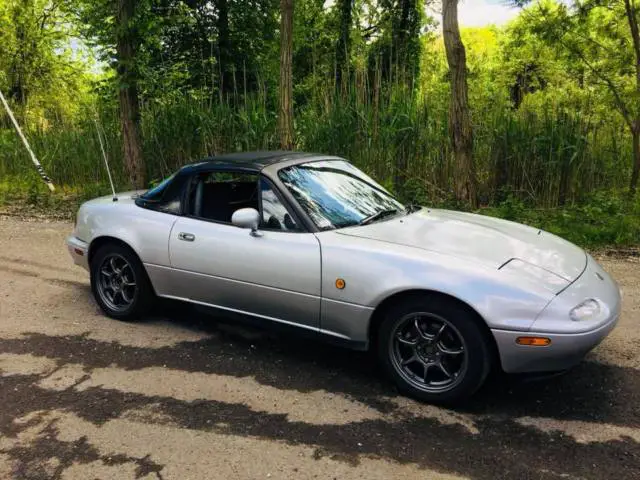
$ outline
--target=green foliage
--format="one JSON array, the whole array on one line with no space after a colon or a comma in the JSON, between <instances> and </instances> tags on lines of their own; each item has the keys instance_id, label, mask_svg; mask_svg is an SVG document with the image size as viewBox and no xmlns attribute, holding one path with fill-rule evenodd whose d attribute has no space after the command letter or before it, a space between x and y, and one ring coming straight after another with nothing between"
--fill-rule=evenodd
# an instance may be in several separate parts
<instances>
[{"instance_id":1,"label":"green foliage","mask_svg":"<svg viewBox=\"0 0 640 480\"><path fill-rule=\"evenodd\" d=\"M138 78L141 93L148 98L175 96L209 90L208 95L219 95L226 91L235 94L246 89L254 90L260 81L267 79L274 85L278 54L277 48L278 0L218 0L214 2L171 0L159 2L148 0L128 0L135 3L135 15L131 22L131 32L140 46L136 54L136 64L130 66ZM112 66L116 63L116 37L121 30L116 23L116 2L109 0L71 0L70 4L84 36L98 50L101 61Z\"/></svg>"},{"instance_id":2,"label":"green foliage","mask_svg":"<svg viewBox=\"0 0 640 480\"><path fill-rule=\"evenodd\" d=\"M483 122L476 124L476 154L483 204L496 204L509 194L539 207L556 207L561 200L567 204L585 201L587 193L597 189L623 187L628 176L628 146L624 131L615 125L585 122L585 116L551 105L526 104L515 112L503 103L486 101L482 109ZM334 98L330 84L298 111L296 127L299 149L343 155L387 185L393 185L398 165L406 165L406 183L397 193L405 200L422 203L450 202L452 164L447 136L446 98L428 95L412 98L401 85L381 90L377 102L368 87L350 90L344 97ZM211 101L198 96L144 103L142 114L143 149L151 179L164 177L179 166L205 156L230 151L277 148L276 115L267 96L257 93L234 102ZM30 131L29 137L46 170L59 184L80 185L106 181L92 111L87 111L72 129L64 127ZM23 175L33 169L25 152L12 130L2 130L0 137L0 176ZM126 188L120 143L119 125L114 108L99 111L100 123L106 134L106 149L117 181L122 188Z\"/></svg>"},{"instance_id":3,"label":"green foliage","mask_svg":"<svg viewBox=\"0 0 640 480\"><path fill-rule=\"evenodd\" d=\"M582 204L560 209L538 209L514 197L509 197L497 206L483 209L481 213L524 223L553 233L585 247L598 247L606 245L628 246L640 244L640 202L630 202L622 192L601 191L589 196Z\"/></svg>"},{"instance_id":4,"label":"green foliage","mask_svg":"<svg viewBox=\"0 0 640 480\"><path fill-rule=\"evenodd\" d=\"M482 212L536 225L586 245L640 243L640 206L622 199L630 174L631 144L624 117L606 77L622 95L627 109L633 114L640 104L631 88L630 42L622 23L618 0L610 0L611 9L595 8L572 10L549 0L531 5L508 27L462 29L467 52L476 168ZM449 75L442 39L414 0L354 0L348 53L342 88L336 91L336 68L342 1L327 9L323 0L296 0L294 24L294 83L296 148L345 156L407 202L452 208L468 208L455 202L452 191L453 165L448 134ZM163 1L137 0L132 32L141 40L134 69L140 90L142 148L151 185L158 182L180 166L206 156L231 151L277 148L278 2L274 0ZM118 86L115 73L116 3L109 0L67 0L51 13L53 20L40 29L38 21L55 4L44 0L0 0L0 87L4 91L15 83L14 68L21 30L35 46L21 65L29 98L25 106L12 99L34 150L61 192L51 197L39 180L22 145L5 118L0 114L0 203L22 202L34 208L58 208L110 192L94 121L97 117L117 188L130 189L124 169L117 97ZM80 59L78 52L98 52L101 63L97 68ZM70 48L77 35L94 50Z\"/></svg>"},{"instance_id":5,"label":"green foliage","mask_svg":"<svg viewBox=\"0 0 640 480\"><path fill-rule=\"evenodd\" d=\"M70 123L78 113L80 102L89 100L88 80L91 76L88 62L81 56L82 44L73 36L75 32L69 16L61 7L60 3L46 0L1 0L0 5L0 89L13 105L20 120L35 128L46 128L53 123ZM0 118L1 126L4 112Z\"/></svg>"},{"instance_id":6,"label":"green foliage","mask_svg":"<svg viewBox=\"0 0 640 480\"><path fill-rule=\"evenodd\" d=\"M569 83L581 88L588 84L592 93L599 96L602 107L612 108L628 122L640 114L640 92L635 82L634 56L631 34L625 9L624 0L609 0L605 1L583 0L566 3L557 3L551 0L541 0L526 8L513 27L515 35L524 35L527 44L537 44L547 52L545 56L551 61L560 62L567 67L563 71L558 68L548 68L546 73L548 77L557 77L559 71L567 75L561 79L564 84Z\"/></svg>"}]
</instances>

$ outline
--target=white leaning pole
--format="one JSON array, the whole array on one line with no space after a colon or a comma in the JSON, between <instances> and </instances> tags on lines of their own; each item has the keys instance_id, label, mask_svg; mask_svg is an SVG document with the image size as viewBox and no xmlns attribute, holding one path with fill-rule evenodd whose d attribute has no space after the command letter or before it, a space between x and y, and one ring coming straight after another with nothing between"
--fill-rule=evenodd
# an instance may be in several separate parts
<instances>
[{"instance_id":1,"label":"white leaning pole","mask_svg":"<svg viewBox=\"0 0 640 480\"><path fill-rule=\"evenodd\" d=\"M37 159L30 146L20 127L15 118L7 102L1 91L0 92L0 98L18 134L25 146L30 155L33 162L38 172L42 179L47 185L50 191L54 193L55 188L50 178L48 177L43 168Z\"/></svg>"}]
</instances>

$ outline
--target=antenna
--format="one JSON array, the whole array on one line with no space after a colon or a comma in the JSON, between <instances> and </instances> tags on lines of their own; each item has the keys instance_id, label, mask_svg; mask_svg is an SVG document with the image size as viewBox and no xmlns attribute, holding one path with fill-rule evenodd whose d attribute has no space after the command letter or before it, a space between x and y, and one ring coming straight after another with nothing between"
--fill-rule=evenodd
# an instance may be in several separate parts
<instances>
[{"instance_id":1,"label":"antenna","mask_svg":"<svg viewBox=\"0 0 640 480\"><path fill-rule=\"evenodd\" d=\"M6 100L1 91L0 92L0 100L4 106L18 134L25 146L38 172L42 179L47 185L50 191L54 193L55 188L50 178L48 177L43 168L37 159L13 114Z\"/></svg>"},{"instance_id":2,"label":"antenna","mask_svg":"<svg viewBox=\"0 0 640 480\"><path fill-rule=\"evenodd\" d=\"M104 147L98 123L97 118L94 118L94 122L96 126L97 133L101 150L104 160L109 180L113 195L113 202L118 201L114 185L109 167L108 160Z\"/></svg>"}]
</instances>

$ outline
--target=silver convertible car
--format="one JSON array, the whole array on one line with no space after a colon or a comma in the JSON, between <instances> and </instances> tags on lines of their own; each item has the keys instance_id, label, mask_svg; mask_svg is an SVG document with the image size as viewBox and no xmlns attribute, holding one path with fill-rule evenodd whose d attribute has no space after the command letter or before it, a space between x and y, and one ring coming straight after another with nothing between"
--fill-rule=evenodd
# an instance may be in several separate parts
<instances>
[{"instance_id":1,"label":"silver convertible car","mask_svg":"<svg viewBox=\"0 0 640 480\"><path fill-rule=\"evenodd\" d=\"M158 296L248 315L260 322L288 326L358 349L374 349L385 371L403 393L431 402L454 402L470 396L483 384L492 366L509 373L546 373L563 371L575 365L615 327L621 303L618 286L590 255L576 246L544 231L507 221L472 214L403 205L385 189L341 157L288 152L227 154L188 165L149 191L95 199L80 206L74 232L66 242L75 263L89 270L94 298L107 315L121 321L142 318Z\"/></svg>"}]
</instances>

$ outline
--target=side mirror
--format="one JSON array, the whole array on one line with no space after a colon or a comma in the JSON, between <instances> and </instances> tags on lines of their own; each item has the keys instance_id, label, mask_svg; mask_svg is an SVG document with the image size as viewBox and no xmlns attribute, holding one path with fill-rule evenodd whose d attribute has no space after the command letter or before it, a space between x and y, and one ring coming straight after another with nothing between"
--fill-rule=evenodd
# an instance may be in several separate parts
<instances>
[{"instance_id":1,"label":"side mirror","mask_svg":"<svg viewBox=\"0 0 640 480\"><path fill-rule=\"evenodd\" d=\"M260 215L258 211L253 208L243 208L238 210L233 213L231 218L232 224L240 228L251 229L251 236L261 236L261 232L258 232L258 228L260 221Z\"/></svg>"}]
</instances>

